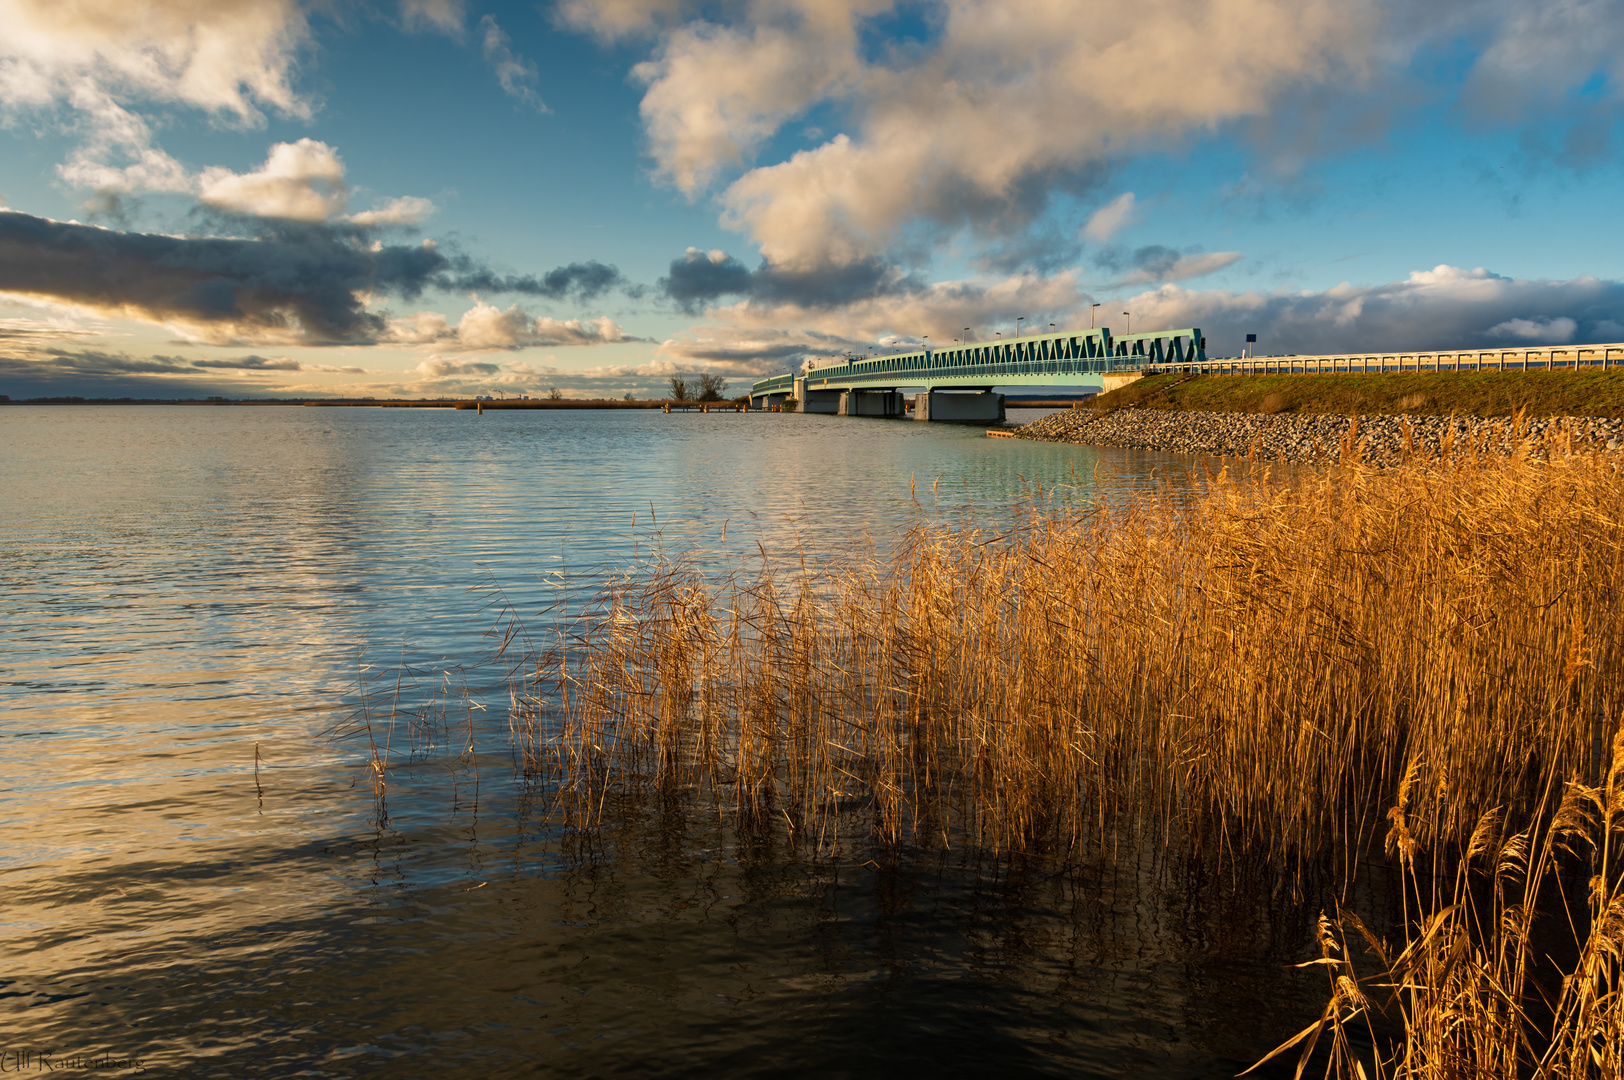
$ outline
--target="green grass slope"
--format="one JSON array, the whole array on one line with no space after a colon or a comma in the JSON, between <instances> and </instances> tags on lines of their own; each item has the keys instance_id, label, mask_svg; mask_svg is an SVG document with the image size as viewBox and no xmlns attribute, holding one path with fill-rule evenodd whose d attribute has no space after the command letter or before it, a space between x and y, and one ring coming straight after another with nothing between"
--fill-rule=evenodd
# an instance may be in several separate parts
<instances>
[{"instance_id":1,"label":"green grass slope","mask_svg":"<svg viewBox=\"0 0 1624 1080\"><path fill-rule=\"evenodd\" d=\"M1380 414L1508 416L1523 408L1530 417L1570 415L1624 417L1624 370L1567 371L1211 376L1160 375L1148 377L1091 400L1090 407L1100 409L1128 407L1197 411L1363 415Z\"/></svg>"}]
</instances>

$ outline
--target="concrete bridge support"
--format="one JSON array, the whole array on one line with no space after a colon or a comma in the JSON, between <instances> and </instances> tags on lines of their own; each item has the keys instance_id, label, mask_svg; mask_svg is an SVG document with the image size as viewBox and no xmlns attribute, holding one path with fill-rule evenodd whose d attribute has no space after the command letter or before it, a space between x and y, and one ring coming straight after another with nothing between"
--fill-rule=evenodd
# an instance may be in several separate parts
<instances>
[{"instance_id":1,"label":"concrete bridge support","mask_svg":"<svg viewBox=\"0 0 1624 1080\"><path fill-rule=\"evenodd\" d=\"M915 399L915 421L926 421L966 423L999 423L1005 420L1005 406L1004 395L989 392L973 393L932 392L919 392Z\"/></svg>"},{"instance_id":2,"label":"concrete bridge support","mask_svg":"<svg viewBox=\"0 0 1624 1080\"><path fill-rule=\"evenodd\" d=\"M861 416L883 418L897 418L905 415L905 402L902 393L894 391L846 391L839 394L838 416Z\"/></svg>"},{"instance_id":3,"label":"concrete bridge support","mask_svg":"<svg viewBox=\"0 0 1624 1080\"><path fill-rule=\"evenodd\" d=\"M1123 373L1108 373L1103 375L1103 392L1107 393L1132 383L1143 377L1143 372L1127 372Z\"/></svg>"},{"instance_id":4,"label":"concrete bridge support","mask_svg":"<svg viewBox=\"0 0 1624 1080\"><path fill-rule=\"evenodd\" d=\"M839 413L843 392L836 390L802 390L800 411L807 413L828 414L833 415Z\"/></svg>"}]
</instances>

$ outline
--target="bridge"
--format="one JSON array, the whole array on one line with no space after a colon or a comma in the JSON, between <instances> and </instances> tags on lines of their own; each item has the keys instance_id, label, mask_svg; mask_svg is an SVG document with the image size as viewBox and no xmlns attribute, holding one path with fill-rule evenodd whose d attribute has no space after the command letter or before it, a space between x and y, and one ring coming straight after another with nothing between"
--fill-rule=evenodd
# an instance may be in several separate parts
<instances>
[{"instance_id":1,"label":"bridge","mask_svg":"<svg viewBox=\"0 0 1624 1080\"><path fill-rule=\"evenodd\" d=\"M1205 339L1199 329L1191 328L1118 336L1103 328L1084 332L1062 332L909 351L883 356L860 357L814 367L802 375L788 373L756 381L750 391L752 407L769 407L793 398L802 411L852 416L901 417L905 412L902 388L917 388L915 419L967 422L997 421L1003 418L1002 396L991 393L993 387L1067 387L1101 392L1117 372L1141 373L1147 366L1205 364Z\"/></svg>"},{"instance_id":2,"label":"bridge","mask_svg":"<svg viewBox=\"0 0 1624 1080\"><path fill-rule=\"evenodd\" d=\"M804 411L857 416L904 416L902 388L919 388L914 419L985 422L1003 419L1002 397L991 392L993 386L1060 386L1102 391L1146 374L1263 375L1287 374L1551 371L1612 368L1624 364L1624 343L1388 353L1353 353L1208 359L1204 338L1199 328L1117 336L1101 328L1084 334L1066 332L849 360L810 369L805 375L785 374L757 381L751 388L752 406L770 406L793 397Z\"/></svg>"}]
</instances>

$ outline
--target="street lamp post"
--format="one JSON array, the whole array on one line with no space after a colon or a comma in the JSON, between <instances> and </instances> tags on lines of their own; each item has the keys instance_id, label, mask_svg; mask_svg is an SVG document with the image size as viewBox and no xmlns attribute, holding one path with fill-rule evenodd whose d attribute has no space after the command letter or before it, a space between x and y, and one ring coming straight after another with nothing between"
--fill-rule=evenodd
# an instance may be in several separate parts
<instances>
[{"instance_id":1,"label":"street lamp post","mask_svg":"<svg viewBox=\"0 0 1624 1080\"><path fill-rule=\"evenodd\" d=\"M1125 311L1123 313L1127 322L1125 325L1125 335L1131 333L1131 313Z\"/></svg>"},{"instance_id":2,"label":"street lamp post","mask_svg":"<svg viewBox=\"0 0 1624 1080\"><path fill-rule=\"evenodd\" d=\"M1098 308L1102 304L1097 303L1091 304L1091 330L1095 329L1095 316Z\"/></svg>"},{"instance_id":3,"label":"street lamp post","mask_svg":"<svg viewBox=\"0 0 1624 1080\"><path fill-rule=\"evenodd\" d=\"M1017 339L1020 333L1020 324L1024 319L1026 317L1018 317L1016 320L1016 331L1015 335Z\"/></svg>"}]
</instances>

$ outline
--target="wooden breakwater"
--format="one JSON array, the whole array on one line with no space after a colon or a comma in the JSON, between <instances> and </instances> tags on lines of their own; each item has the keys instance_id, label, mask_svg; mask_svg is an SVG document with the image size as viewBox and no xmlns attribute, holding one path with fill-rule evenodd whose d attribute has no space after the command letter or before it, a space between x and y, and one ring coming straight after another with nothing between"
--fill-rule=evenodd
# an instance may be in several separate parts
<instances>
[{"instance_id":1,"label":"wooden breakwater","mask_svg":"<svg viewBox=\"0 0 1624 1080\"><path fill-rule=\"evenodd\" d=\"M509 411L556 410L573 411L660 410L666 412L725 412L748 411L748 407L731 400L705 403L695 402L679 402L663 399L641 400L605 399L488 399L451 399L393 400L358 399L311 399L299 403L310 407L335 407L449 409L468 411Z\"/></svg>"}]
</instances>

